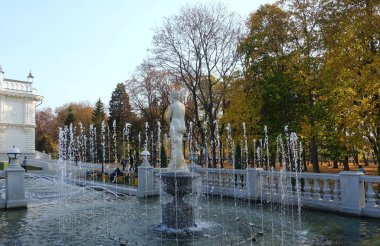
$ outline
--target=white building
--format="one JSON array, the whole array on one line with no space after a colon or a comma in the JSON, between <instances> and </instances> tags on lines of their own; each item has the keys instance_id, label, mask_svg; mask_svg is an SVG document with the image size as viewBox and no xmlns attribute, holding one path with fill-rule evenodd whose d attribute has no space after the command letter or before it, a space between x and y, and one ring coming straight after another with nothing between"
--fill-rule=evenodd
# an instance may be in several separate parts
<instances>
[{"instance_id":1,"label":"white building","mask_svg":"<svg viewBox=\"0 0 380 246\"><path fill-rule=\"evenodd\" d=\"M10 79L4 78L4 72L0 64L0 155L4 156L7 152L14 145L20 149L22 155L35 156L35 117L36 107L42 103L43 97L36 94L36 90L32 87L33 77L30 71L26 81Z\"/></svg>"}]
</instances>

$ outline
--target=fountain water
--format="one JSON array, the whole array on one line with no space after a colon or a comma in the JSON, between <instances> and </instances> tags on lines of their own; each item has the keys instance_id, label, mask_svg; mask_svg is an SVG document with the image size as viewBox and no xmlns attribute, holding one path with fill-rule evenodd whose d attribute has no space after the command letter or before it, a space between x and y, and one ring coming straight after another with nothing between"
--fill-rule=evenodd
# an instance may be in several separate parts
<instances>
[{"instance_id":1,"label":"fountain water","mask_svg":"<svg viewBox=\"0 0 380 246\"><path fill-rule=\"evenodd\" d=\"M252 142L253 166L263 167L267 170L250 169L242 170L235 169L235 144L230 124L227 128L227 142L225 146L232 164L232 170L195 168L202 172L203 179L197 174L189 171L183 157L182 148L182 120L171 114L171 127L172 157L168 170L159 169L157 176L160 180L161 193L159 198L139 199L133 196L121 196L105 183L91 183L86 188L70 184L76 180L75 171L81 168L71 164L75 159L75 153L81 153L81 160L87 155L92 162L102 162L102 172L105 173L106 151L113 148L115 161L117 150L114 134L111 134L103 121L100 127L100 134L96 136L96 129L92 124L89 131L89 151L86 152L86 143L85 131L80 124L78 129L79 137L75 135L75 126L61 128L59 135L59 144L58 179L28 173L26 181L26 197L29 202L28 211L0 211L0 223L1 227L0 244L61 245L86 244L171 245L187 244L192 245L251 245L257 243L263 245L315 245L339 243L343 244L352 243L375 244L380 241L380 222L372 219L352 218L302 210L301 193L304 189L312 200L313 196L320 197L318 180L314 178L313 187L303 186L302 182L307 182L302 175L302 145L296 134L290 133L285 128L285 135L277 136L277 149L276 158L281 167L278 173L273 168L273 164L269 162L268 133L265 127L263 138ZM259 174L254 181L261 182L257 196L245 199L247 194L243 188L247 186L249 175L252 171ZM249 151L246 127L243 123L242 156L247 167ZM145 132L145 150L151 142L153 151L154 145L154 133L147 128ZM124 132L128 156L130 152L130 125L125 125ZM189 153L194 153L193 127L190 123L189 132ZM161 125L157 124L157 145L160 150ZM216 135L218 150L218 162L221 163L220 136ZM5 182L0 179L0 196L4 197ZM329 191L327 180L322 192ZM96 146L97 138L101 140L101 146ZM207 144L203 150L208 156ZM331 205L339 200L329 200ZM218 195L218 199L213 198L214 193ZM137 145L141 146L141 136ZM148 132L152 140L148 141ZM201 187L201 182L207 183ZM290 174L290 170L296 171ZM109 160L111 155L108 151Z\"/></svg>"},{"instance_id":2,"label":"fountain water","mask_svg":"<svg viewBox=\"0 0 380 246\"><path fill-rule=\"evenodd\" d=\"M195 226L195 208L193 203L189 202L191 199L197 192L195 184L197 184L196 180L199 180L200 176L199 174L189 171L185 162L182 150L182 139L186 129L184 120L185 114L185 107L179 100L179 96L177 92L172 92L170 98L172 102L169 108L167 117L170 124L171 152L171 157L169 165L169 171L160 173L159 172L158 176L162 182L162 191L172 198L167 202L162 204L162 222L163 226L170 229L179 230L188 229Z\"/></svg>"}]
</instances>

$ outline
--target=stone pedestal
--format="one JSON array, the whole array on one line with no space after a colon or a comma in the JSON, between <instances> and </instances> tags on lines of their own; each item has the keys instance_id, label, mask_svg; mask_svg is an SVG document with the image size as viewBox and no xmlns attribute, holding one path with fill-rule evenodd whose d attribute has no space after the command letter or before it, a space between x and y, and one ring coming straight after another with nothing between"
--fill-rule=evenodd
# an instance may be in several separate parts
<instances>
[{"instance_id":1,"label":"stone pedestal","mask_svg":"<svg viewBox=\"0 0 380 246\"><path fill-rule=\"evenodd\" d=\"M25 198L25 171L23 168L19 167L10 167L6 169L6 181L5 185L6 193L6 206L8 209L17 208L26 208L27 206L27 202Z\"/></svg>"},{"instance_id":2,"label":"stone pedestal","mask_svg":"<svg viewBox=\"0 0 380 246\"><path fill-rule=\"evenodd\" d=\"M153 166L139 166L138 169L138 190L137 195L140 199L141 198L149 196L156 195L156 191L154 187Z\"/></svg>"},{"instance_id":3,"label":"stone pedestal","mask_svg":"<svg viewBox=\"0 0 380 246\"><path fill-rule=\"evenodd\" d=\"M341 206L340 211L344 213L352 214L357 215L361 215L361 209L365 203L365 191L364 182L360 180L364 174L360 172L342 171L340 173L341 201ZM344 187L344 189L341 188Z\"/></svg>"},{"instance_id":4,"label":"stone pedestal","mask_svg":"<svg viewBox=\"0 0 380 246\"><path fill-rule=\"evenodd\" d=\"M186 196L196 196L195 184L200 180L200 174L194 172L178 171L170 171L158 174L162 182L162 186L163 192L169 194L172 198L170 202L161 205L162 207L162 224L168 228L180 230L195 226L195 211L194 204L191 204L183 198Z\"/></svg>"},{"instance_id":5,"label":"stone pedestal","mask_svg":"<svg viewBox=\"0 0 380 246\"><path fill-rule=\"evenodd\" d=\"M260 172L264 171L263 170L262 168L248 168L247 171L247 180L248 198L251 199L257 199L259 196L262 189L262 180L260 176Z\"/></svg>"}]
</instances>

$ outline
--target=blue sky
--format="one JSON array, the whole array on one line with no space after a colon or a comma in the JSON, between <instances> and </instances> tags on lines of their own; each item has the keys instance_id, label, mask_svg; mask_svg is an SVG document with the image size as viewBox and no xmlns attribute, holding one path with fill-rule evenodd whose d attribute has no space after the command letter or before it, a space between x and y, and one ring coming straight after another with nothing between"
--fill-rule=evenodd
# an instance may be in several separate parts
<instances>
[{"instance_id":1,"label":"blue sky","mask_svg":"<svg viewBox=\"0 0 380 246\"><path fill-rule=\"evenodd\" d=\"M86 101L93 105L99 97L107 105L116 84L127 80L138 65L147 57L150 46L154 28L161 25L163 17L177 14L181 6L188 4L195 4L200 1L184 0L55 0L0 0L0 64L5 72L5 78L25 80L30 68L35 77L34 86L37 90L38 94L44 96L44 103L38 108L52 107L53 109L66 103ZM250 13L258 8L261 4L275 1L267 0L222 0L229 10L236 12L246 19ZM201 2L211 2L214 0L205 0Z\"/></svg>"}]
</instances>

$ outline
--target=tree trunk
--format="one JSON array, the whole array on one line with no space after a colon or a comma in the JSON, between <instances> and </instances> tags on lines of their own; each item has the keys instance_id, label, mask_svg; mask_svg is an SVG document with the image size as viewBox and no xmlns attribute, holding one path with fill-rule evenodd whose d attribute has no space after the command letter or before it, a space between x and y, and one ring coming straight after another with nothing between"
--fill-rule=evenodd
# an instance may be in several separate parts
<instances>
[{"instance_id":1,"label":"tree trunk","mask_svg":"<svg viewBox=\"0 0 380 246\"><path fill-rule=\"evenodd\" d=\"M304 151L303 152L303 159L302 157L303 161L303 171L306 172L307 170L307 164L306 155Z\"/></svg>"},{"instance_id":2,"label":"tree trunk","mask_svg":"<svg viewBox=\"0 0 380 246\"><path fill-rule=\"evenodd\" d=\"M202 124L199 119L199 114L198 109L199 111L197 100L196 92L195 90L191 90L192 98L194 102L194 113L195 123L199 133L201 140L201 148L202 148L200 152L200 165L203 166L202 164L202 160L204 159L203 149L205 146L206 141L205 140L205 136L204 131L202 127Z\"/></svg>"},{"instance_id":3,"label":"tree trunk","mask_svg":"<svg viewBox=\"0 0 380 246\"><path fill-rule=\"evenodd\" d=\"M344 168L345 171L349 171L349 157L350 156L346 155L345 156L343 164Z\"/></svg>"},{"instance_id":4,"label":"tree trunk","mask_svg":"<svg viewBox=\"0 0 380 246\"><path fill-rule=\"evenodd\" d=\"M313 136L311 140L311 162L313 166L313 172L316 173L320 173L318 158L318 152L317 148L316 141L315 137Z\"/></svg>"},{"instance_id":5,"label":"tree trunk","mask_svg":"<svg viewBox=\"0 0 380 246\"><path fill-rule=\"evenodd\" d=\"M313 91L309 90L309 97L310 117L310 124L312 133L311 142L311 160L313 167L313 172L316 173L320 173L318 158L318 150L316 140L315 133L313 132L315 128L314 109L314 101L313 97L312 92Z\"/></svg>"},{"instance_id":6,"label":"tree trunk","mask_svg":"<svg viewBox=\"0 0 380 246\"><path fill-rule=\"evenodd\" d=\"M353 152L353 160L354 164L358 166L359 164L359 155L357 151L355 149Z\"/></svg>"},{"instance_id":7,"label":"tree trunk","mask_svg":"<svg viewBox=\"0 0 380 246\"><path fill-rule=\"evenodd\" d=\"M364 153L362 154L365 165L366 166L370 165L369 164L368 157L367 159L366 153L362 152Z\"/></svg>"},{"instance_id":8,"label":"tree trunk","mask_svg":"<svg viewBox=\"0 0 380 246\"><path fill-rule=\"evenodd\" d=\"M213 168L216 168L217 161L216 160L216 142L215 131L216 129L214 121L211 117L209 121L210 125L210 135L211 147L212 163L210 163Z\"/></svg>"},{"instance_id":9,"label":"tree trunk","mask_svg":"<svg viewBox=\"0 0 380 246\"><path fill-rule=\"evenodd\" d=\"M333 167L334 169L338 169L339 168L338 165L338 160L334 160L333 163Z\"/></svg>"}]
</instances>

